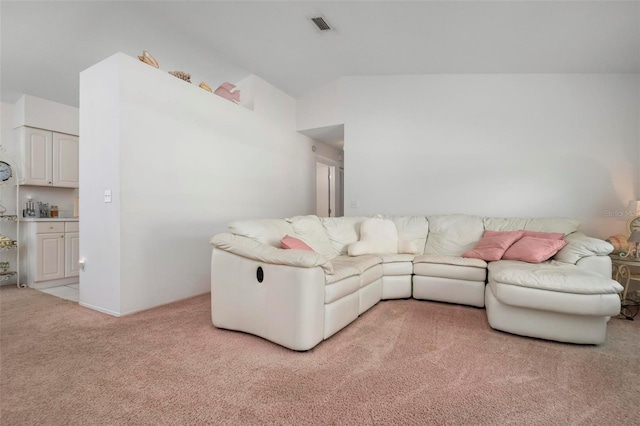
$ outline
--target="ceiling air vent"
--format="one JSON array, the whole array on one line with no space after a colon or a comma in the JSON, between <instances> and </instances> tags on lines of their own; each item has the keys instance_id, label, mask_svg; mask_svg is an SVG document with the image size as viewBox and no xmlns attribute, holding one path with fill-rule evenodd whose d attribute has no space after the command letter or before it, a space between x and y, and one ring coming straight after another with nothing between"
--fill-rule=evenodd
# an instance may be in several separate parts
<instances>
[{"instance_id":1,"label":"ceiling air vent","mask_svg":"<svg viewBox=\"0 0 640 426\"><path fill-rule=\"evenodd\" d=\"M326 31L331 29L331 28L327 22L325 21L323 17L313 17L315 18L311 18L311 19L318 28L322 31Z\"/></svg>"}]
</instances>

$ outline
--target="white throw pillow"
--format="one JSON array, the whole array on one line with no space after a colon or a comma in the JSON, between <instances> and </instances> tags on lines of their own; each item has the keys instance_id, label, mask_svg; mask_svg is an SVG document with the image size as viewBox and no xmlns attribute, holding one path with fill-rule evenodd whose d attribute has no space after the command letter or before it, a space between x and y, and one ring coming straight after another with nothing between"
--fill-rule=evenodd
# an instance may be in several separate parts
<instances>
[{"instance_id":1,"label":"white throw pillow","mask_svg":"<svg viewBox=\"0 0 640 426\"><path fill-rule=\"evenodd\" d=\"M399 253L416 254L418 251L414 243L408 240L399 240L397 230L393 221L387 219L375 218L371 218L362 222L360 229L360 241L349 244L347 253L351 256L357 256L367 254L394 254Z\"/></svg>"}]
</instances>

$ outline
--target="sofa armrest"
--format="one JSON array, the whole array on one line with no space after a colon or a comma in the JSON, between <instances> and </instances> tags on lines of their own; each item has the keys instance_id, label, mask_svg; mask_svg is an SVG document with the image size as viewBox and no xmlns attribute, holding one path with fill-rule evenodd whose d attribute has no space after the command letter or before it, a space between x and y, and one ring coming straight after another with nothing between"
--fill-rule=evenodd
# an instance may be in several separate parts
<instances>
[{"instance_id":1,"label":"sofa armrest","mask_svg":"<svg viewBox=\"0 0 640 426\"><path fill-rule=\"evenodd\" d=\"M555 260L567 263L575 264L582 258L593 256L605 256L612 252L614 248L611 244L603 240L587 236L580 232L574 232L574 233L567 235L564 239L569 243L559 251L554 257Z\"/></svg>"},{"instance_id":2,"label":"sofa armrest","mask_svg":"<svg viewBox=\"0 0 640 426\"><path fill-rule=\"evenodd\" d=\"M228 233L222 233L211 238L210 243L217 248L247 258L271 264L285 265L306 268L321 267L327 274L333 274L333 267L330 261L322 255L312 251L291 249L286 250L267 245L252 239Z\"/></svg>"},{"instance_id":3,"label":"sofa armrest","mask_svg":"<svg viewBox=\"0 0 640 426\"><path fill-rule=\"evenodd\" d=\"M575 265L580 269L587 270L595 272L601 275L606 278L612 278L612 262L610 256L588 256L580 259Z\"/></svg>"},{"instance_id":4,"label":"sofa armrest","mask_svg":"<svg viewBox=\"0 0 640 426\"><path fill-rule=\"evenodd\" d=\"M324 327L325 273L319 266L310 268L268 263L239 255L214 247L211 258L211 316L213 325L219 328L242 331L256 335L291 349L302 351L310 349L323 340ZM264 270L260 280L256 273L260 269Z\"/></svg>"}]
</instances>

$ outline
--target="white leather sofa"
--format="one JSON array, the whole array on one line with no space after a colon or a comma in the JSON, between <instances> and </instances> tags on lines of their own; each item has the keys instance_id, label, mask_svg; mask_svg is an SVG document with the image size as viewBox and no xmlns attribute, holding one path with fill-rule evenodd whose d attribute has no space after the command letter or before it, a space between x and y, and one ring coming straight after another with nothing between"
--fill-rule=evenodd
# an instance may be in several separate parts
<instances>
[{"instance_id":1,"label":"white leather sofa","mask_svg":"<svg viewBox=\"0 0 640 426\"><path fill-rule=\"evenodd\" d=\"M211 270L212 321L216 327L254 334L291 349L302 351L310 349L339 331L381 300L388 299L412 298L468 305L486 309L491 328L515 334L573 343L600 344L605 340L606 324L610 317L619 314L621 285L611 279L611 262L608 255L614 247L604 241L588 237L578 231L579 221L563 218L487 218L465 215L440 215L425 217L408 216L384 217L394 222L399 239L412 242L417 250L415 254L386 253L371 255L348 256L348 247L360 240L360 224L369 217L320 218L316 216L301 216L285 219L250 220L231 223L228 232L211 238L213 248ZM539 264L508 260L489 262L460 256L477 245L485 230L509 231L522 230L563 233L568 244L551 259ZM280 240L288 235L296 237L311 247L314 251L280 249Z\"/></svg>"}]
</instances>

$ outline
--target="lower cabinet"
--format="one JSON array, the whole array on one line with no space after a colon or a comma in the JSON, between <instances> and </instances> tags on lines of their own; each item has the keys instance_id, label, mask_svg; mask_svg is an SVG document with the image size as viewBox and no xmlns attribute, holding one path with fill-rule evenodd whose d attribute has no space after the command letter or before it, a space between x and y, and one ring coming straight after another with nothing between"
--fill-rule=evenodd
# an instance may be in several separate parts
<instances>
[{"instance_id":1,"label":"lower cabinet","mask_svg":"<svg viewBox=\"0 0 640 426\"><path fill-rule=\"evenodd\" d=\"M64 241L65 239L65 277L75 277L79 276L79 260L80 256L79 243L79 232L65 232Z\"/></svg>"},{"instance_id":2,"label":"lower cabinet","mask_svg":"<svg viewBox=\"0 0 640 426\"><path fill-rule=\"evenodd\" d=\"M55 286L75 283L79 282L79 267L78 263L79 257L79 229L77 221L35 221L26 223L24 230L25 242L23 246L26 251L25 262L23 270L27 275L25 281L29 287L40 289Z\"/></svg>"},{"instance_id":3,"label":"lower cabinet","mask_svg":"<svg viewBox=\"0 0 640 426\"><path fill-rule=\"evenodd\" d=\"M64 278L65 274L64 268L65 264L64 237L64 233L40 233L36 235L36 260L34 281L43 281Z\"/></svg>"}]
</instances>

